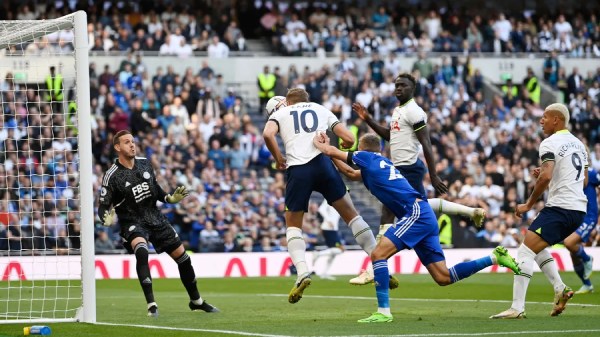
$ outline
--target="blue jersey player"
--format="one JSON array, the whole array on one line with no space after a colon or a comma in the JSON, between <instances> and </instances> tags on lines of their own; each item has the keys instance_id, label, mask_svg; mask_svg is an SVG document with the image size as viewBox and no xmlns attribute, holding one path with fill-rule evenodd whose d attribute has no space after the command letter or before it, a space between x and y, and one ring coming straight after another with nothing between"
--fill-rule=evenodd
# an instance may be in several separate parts
<instances>
[{"instance_id":1,"label":"blue jersey player","mask_svg":"<svg viewBox=\"0 0 600 337\"><path fill-rule=\"evenodd\" d=\"M590 276L592 272L593 258L585 253L584 245L589 239L591 233L595 227L597 222L598 216L597 187L600 186L600 173L592 169L588 169L588 180L587 184L584 188L584 193L587 198L587 209L583 222L574 233L570 234L564 241L565 246L569 249L574 267L576 273L582 281L583 285L575 294L593 293L594 288L590 280Z\"/></svg>"},{"instance_id":2,"label":"blue jersey player","mask_svg":"<svg viewBox=\"0 0 600 337\"><path fill-rule=\"evenodd\" d=\"M332 158L335 164L342 173L352 180L362 180L367 189L381 202L392 211L399 220L391 227L386 232L371 254L374 271L375 284L378 304L378 311L365 319L357 320L361 323L377 323L390 322L394 319L390 312L388 283L389 275L387 260L397 252L404 249L414 249L423 264L437 283L442 286L449 285L467 277L493 264L498 264L512 269L516 273L520 273L515 261L501 245L495 249L492 255L472 261L459 263L451 268L447 268L443 251L439 242L438 224L435 214L427 201L422 199L422 194L415 190L394 166L392 162L378 153L380 146L379 136L372 134L365 134L359 141L357 152L343 152L329 145L329 139L324 133L320 133L313 140L316 147L326 155ZM356 165L360 170L353 169L350 165Z\"/></svg>"}]
</instances>

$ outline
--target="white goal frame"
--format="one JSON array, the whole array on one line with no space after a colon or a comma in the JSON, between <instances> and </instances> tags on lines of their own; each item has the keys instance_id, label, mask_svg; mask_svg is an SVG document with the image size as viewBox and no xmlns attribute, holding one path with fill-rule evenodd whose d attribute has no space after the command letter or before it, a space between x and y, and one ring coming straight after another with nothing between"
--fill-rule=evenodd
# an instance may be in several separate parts
<instances>
[{"instance_id":1,"label":"white goal frame","mask_svg":"<svg viewBox=\"0 0 600 337\"><path fill-rule=\"evenodd\" d=\"M81 227L81 275L82 301L81 305L76 311L75 317L69 318L50 318L12 319L0 320L0 323L30 323L53 322L79 322L96 323L95 264L94 247L94 221L92 159L92 152L90 98L87 22L87 14L83 11L78 11L74 13L57 19L24 21L5 21L16 25L16 28L0 37L0 50L25 41L33 41L50 33L57 32L64 29L73 29L74 33L73 45L74 49L76 80L76 91L79 167L79 188Z\"/></svg>"}]
</instances>

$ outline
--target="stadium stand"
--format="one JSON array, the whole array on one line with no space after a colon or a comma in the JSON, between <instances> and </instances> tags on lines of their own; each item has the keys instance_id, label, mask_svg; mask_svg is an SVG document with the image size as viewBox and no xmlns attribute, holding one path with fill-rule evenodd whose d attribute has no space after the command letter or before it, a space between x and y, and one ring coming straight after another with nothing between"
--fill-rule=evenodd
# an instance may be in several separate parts
<instances>
[{"instance_id":1,"label":"stadium stand","mask_svg":"<svg viewBox=\"0 0 600 337\"><path fill-rule=\"evenodd\" d=\"M285 237L283 192L285 185L283 173L271 169L272 160L261 138L264 116L251 92L247 92L232 78L225 78L211 68L212 59L266 53L295 56L340 57L334 67L317 69L280 69L276 79L281 88L305 87L313 99L334 111L344 123L357 125L361 134L369 130L351 111L350 103L361 101L384 124L396 103L392 83L399 70L412 72L418 80L416 100L430 115L429 124L439 170L451 189L446 199L487 209L488 218L483 229L478 231L465 219L454 219L456 247L518 246L521 235L543 204L520 220L514 216L514 206L525 199L532 187L531 169L537 165L537 148L541 139L537 122L544 109L531 77L509 79L485 95L485 78L471 64L471 56L545 55L543 77L535 80L558 92L571 111L572 131L591 147L591 166L600 171L600 69L583 74L561 67L559 57L600 57L600 28L596 14L579 12L570 15L493 13L444 10L440 8L402 11L402 7L377 7L335 6L291 8L284 1L281 8L247 7L254 15L240 15L240 8L208 8L202 1L190 8L140 1L118 8L101 4L83 7L89 14L89 48L92 55L118 58L119 68L94 63L90 65L95 190L99 188L103 173L114 158L110 137L118 130L130 128L139 141L141 153L152 160L166 191L184 183L194 192L183 203L162 208L189 249L197 252L285 250ZM79 248L69 233L79 233L79 220L72 215L79 205L67 201L77 190L74 181L48 180L48 173L76 170L69 150L57 162L48 160L50 152L77 148L77 144L52 141L56 116L46 114L48 104L37 89L23 90L10 72L0 82L1 95L20 95L16 101L39 102L31 105L3 105L0 131L0 253L44 245L49 249ZM53 18L71 11L66 1L63 8L21 5L0 10L2 19ZM144 63L147 55L174 55L181 58L207 57L203 65L179 74L169 64L153 70ZM379 207L361 186L348 182L357 206L367 222L375 228L379 223ZM124 252L116 227L107 230L97 222L97 253ZM315 209L322 199L316 195L304 222L311 246L318 245L319 220ZM27 48L27 53L39 53L43 47L71 51L58 34L42 38ZM419 56L413 65L399 65L396 54ZM350 231L343 232L346 243L354 244ZM76 129L66 128L67 137L74 140ZM597 228L592 245L600 244L600 234ZM33 242L25 237L45 237L44 242ZM43 203L30 197L44 195ZM431 55L441 55L440 61L432 61ZM252 26L251 16L261 24ZM18 175L17 167L27 174Z\"/></svg>"}]
</instances>

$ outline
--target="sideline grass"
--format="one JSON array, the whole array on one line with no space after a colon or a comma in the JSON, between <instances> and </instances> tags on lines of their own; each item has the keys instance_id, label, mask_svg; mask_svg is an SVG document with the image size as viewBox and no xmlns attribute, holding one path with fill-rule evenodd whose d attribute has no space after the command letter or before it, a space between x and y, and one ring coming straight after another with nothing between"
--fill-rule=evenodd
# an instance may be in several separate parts
<instances>
[{"instance_id":1,"label":"sideline grass","mask_svg":"<svg viewBox=\"0 0 600 337\"><path fill-rule=\"evenodd\" d=\"M97 282L97 321L116 325L95 325L79 323L49 323L53 336L125 336L129 337L178 336L273 336L387 336L391 335L408 336L527 336L531 335L544 336L600 336L600 294L576 296L569 304L564 314L558 317L549 317L553 292L551 287L541 273L536 273L529 288L527 310L528 320L492 320L487 317L509 308L512 294L512 274L481 274L447 287L438 287L428 275L399 275L401 286L392 292L391 304L395 322L383 324L357 324L356 320L367 316L377 309L373 286L356 287L347 284L348 277L340 277L335 281L322 280L316 277L300 302L294 305L287 303L287 294L293 283L293 278L245 278L199 279L198 284L203 297L223 311L218 314L191 312L187 307L187 295L178 279L158 279L154 281L155 296L161 314L158 319L148 319L142 293L137 280L103 280ZM26 324L1 324L0 336L22 336L22 329ZM575 289L579 283L574 273L562 273L563 279Z\"/></svg>"}]
</instances>

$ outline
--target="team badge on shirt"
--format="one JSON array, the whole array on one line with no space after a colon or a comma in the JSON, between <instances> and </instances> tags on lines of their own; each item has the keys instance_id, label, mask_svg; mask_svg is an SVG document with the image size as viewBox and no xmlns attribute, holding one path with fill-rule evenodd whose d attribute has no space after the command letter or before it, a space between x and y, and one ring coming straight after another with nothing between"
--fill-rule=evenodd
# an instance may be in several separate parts
<instances>
[{"instance_id":1,"label":"team badge on shirt","mask_svg":"<svg viewBox=\"0 0 600 337\"><path fill-rule=\"evenodd\" d=\"M150 179L150 173L148 172L144 172L143 174L143 178L146 179Z\"/></svg>"}]
</instances>

